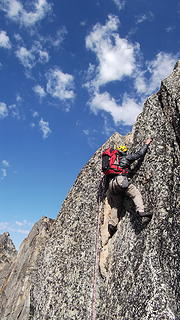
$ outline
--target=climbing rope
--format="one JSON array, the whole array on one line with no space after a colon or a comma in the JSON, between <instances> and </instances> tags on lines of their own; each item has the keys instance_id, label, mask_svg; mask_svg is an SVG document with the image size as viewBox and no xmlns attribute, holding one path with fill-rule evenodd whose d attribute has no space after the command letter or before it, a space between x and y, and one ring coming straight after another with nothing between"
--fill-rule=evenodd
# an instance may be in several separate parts
<instances>
[{"instance_id":1,"label":"climbing rope","mask_svg":"<svg viewBox=\"0 0 180 320\"><path fill-rule=\"evenodd\" d=\"M100 246L100 218L102 207L102 203L99 198L98 201L98 206L96 226L96 230L95 247L95 260L93 276L93 284L92 303L92 307L91 316L91 320L96 320L96 308L97 290L97 277L99 269L99 264Z\"/></svg>"}]
</instances>

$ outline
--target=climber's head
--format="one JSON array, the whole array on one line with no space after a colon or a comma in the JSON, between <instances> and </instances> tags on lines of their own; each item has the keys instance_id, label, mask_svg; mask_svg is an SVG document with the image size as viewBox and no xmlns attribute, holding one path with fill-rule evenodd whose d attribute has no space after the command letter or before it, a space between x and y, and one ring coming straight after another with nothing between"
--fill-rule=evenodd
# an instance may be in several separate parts
<instances>
[{"instance_id":1,"label":"climber's head","mask_svg":"<svg viewBox=\"0 0 180 320\"><path fill-rule=\"evenodd\" d=\"M127 146L123 145L119 145L121 146L117 146L116 148L119 152L123 153L126 153L128 150Z\"/></svg>"}]
</instances>

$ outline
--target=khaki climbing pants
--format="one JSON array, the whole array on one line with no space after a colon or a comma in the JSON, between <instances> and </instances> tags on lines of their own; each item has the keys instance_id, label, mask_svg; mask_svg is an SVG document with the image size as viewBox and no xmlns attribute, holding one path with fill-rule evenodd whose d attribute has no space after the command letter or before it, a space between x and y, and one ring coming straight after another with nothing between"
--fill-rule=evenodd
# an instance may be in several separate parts
<instances>
[{"instance_id":1,"label":"khaki climbing pants","mask_svg":"<svg viewBox=\"0 0 180 320\"><path fill-rule=\"evenodd\" d=\"M124 184L124 182L122 182L124 178L124 177L120 175L116 177L116 183L113 189L112 190L113 181L114 179L111 180L107 192L107 198L108 202L111 207L111 211L109 223L116 227L119 221L118 213L118 209L121 209L124 196L124 195L128 195L133 201L135 205L136 211L143 212L144 212L144 206L141 194L137 188L131 183L130 183L128 187L124 189L120 189L120 185ZM116 186L117 183L117 188Z\"/></svg>"}]
</instances>

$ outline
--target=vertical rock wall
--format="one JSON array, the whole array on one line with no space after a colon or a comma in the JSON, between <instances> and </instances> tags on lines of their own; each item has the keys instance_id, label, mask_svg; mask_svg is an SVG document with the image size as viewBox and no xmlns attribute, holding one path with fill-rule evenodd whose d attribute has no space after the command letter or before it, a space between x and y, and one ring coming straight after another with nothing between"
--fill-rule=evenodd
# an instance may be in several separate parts
<instances>
[{"instance_id":1,"label":"vertical rock wall","mask_svg":"<svg viewBox=\"0 0 180 320\"><path fill-rule=\"evenodd\" d=\"M106 144L98 150L89 162L83 169L63 205L44 253L42 254L39 269L32 292L32 310L31 319L35 320L54 319L69 319L104 320L108 319L131 320L154 320L179 320L178 297L179 259L178 255L179 243L179 229L178 225L179 213L179 204L178 200L179 184L179 110L180 64L177 63L176 68L170 77L163 81L160 91L146 101L143 112L139 117L134 129L133 151L142 146L144 140L149 136L153 138L153 142L139 170L133 178L134 182L142 192L146 209L153 213L153 218L149 225L144 226L135 213L132 204L129 199L125 199L126 213L119 222L118 230L112 239L108 239L107 228L108 215L110 210L99 185L101 176L100 161L102 149L107 145L125 143L125 139L129 138L114 134ZM97 203L97 195L100 190L102 202Z\"/></svg>"},{"instance_id":2,"label":"vertical rock wall","mask_svg":"<svg viewBox=\"0 0 180 320\"><path fill-rule=\"evenodd\" d=\"M106 291L106 305L104 308L104 313L99 313L96 319L106 319L139 320L156 319L175 320L180 319L179 306L179 280L180 276L179 245L179 219L180 211L179 166L180 162L179 143L179 132L180 128L178 124L179 120L180 93L180 64L178 63L172 75L162 82L161 90L146 101L144 108L136 123L134 134L134 140L133 149L135 150L147 136L153 137L153 141L141 167L134 178L134 182L142 192L146 207L148 211L153 213L153 217L149 225L145 228L142 227L137 218L133 214L127 213L125 217L119 223L118 231L115 235L109 242L108 270L105 283Z\"/></svg>"}]
</instances>

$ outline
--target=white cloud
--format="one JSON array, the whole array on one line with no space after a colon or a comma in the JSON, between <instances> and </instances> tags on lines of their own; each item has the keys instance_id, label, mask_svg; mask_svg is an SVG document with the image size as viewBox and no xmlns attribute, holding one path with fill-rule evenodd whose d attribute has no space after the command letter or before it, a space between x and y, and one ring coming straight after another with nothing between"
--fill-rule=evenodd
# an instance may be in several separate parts
<instances>
[{"instance_id":1,"label":"white cloud","mask_svg":"<svg viewBox=\"0 0 180 320\"><path fill-rule=\"evenodd\" d=\"M10 166L9 162L6 160L2 160L0 164L0 180L2 181L7 177L8 169Z\"/></svg>"},{"instance_id":2,"label":"white cloud","mask_svg":"<svg viewBox=\"0 0 180 320\"><path fill-rule=\"evenodd\" d=\"M53 32L53 35L43 36L39 34L38 35L39 42L42 44L46 44L46 46L51 47L55 47L56 50L60 45L61 45L65 38L68 32L66 27L64 26L63 26L57 30L55 34Z\"/></svg>"},{"instance_id":3,"label":"white cloud","mask_svg":"<svg viewBox=\"0 0 180 320\"><path fill-rule=\"evenodd\" d=\"M179 56L175 55L169 53L161 52L156 55L155 59L146 63L147 67L146 71L141 72L136 76L135 81L135 87L138 93L146 93L144 94L149 95L151 94L159 88L162 80L164 79L171 73L174 66ZM146 73L149 73L149 79L147 79L147 77Z\"/></svg>"},{"instance_id":4,"label":"white cloud","mask_svg":"<svg viewBox=\"0 0 180 320\"><path fill-rule=\"evenodd\" d=\"M36 111L34 111L32 115L33 117L34 118L39 117L39 113Z\"/></svg>"},{"instance_id":5,"label":"white cloud","mask_svg":"<svg viewBox=\"0 0 180 320\"><path fill-rule=\"evenodd\" d=\"M82 130L84 134L88 136L90 133L88 129L83 129L85 130Z\"/></svg>"},{"instance_id":6,"label":"white cloud","mask_svg":"<svg viewBox=\"0 0 180 320\"><path fill-rule=\"evenodd\" d=\"M103 92L105 93L96 93L92 99L90 103L90 107L92 111L96 114L100 110L110 113L115 123L122 122L126 125L132 125L135 121L138 115L141 111L142 110L142 106L137 103L131 98L130 98L126 95L124 95L123 100L121 105L117 104L117 103L114 98L110 96L111 95L107 92Z\"/></svg>"},{"instance_id":7,"label":"white cloud","mask_svg":"<svg viewBox=\"0 0 180 320\"><path fill-rule=\"evenodd\" d=\"M19 0L9 0L3 1L5 0L0 0L0 9L2 9L7 14L8 18L16 22L17 22L26 27L30 27L35 25L38 21L42 20L51 10L51 5L46 1L48 0L34 0L32 4L31 2L32 11L27 11Z\"/></svg>"},{"instance_id":8,"label":"white cloud","mask_svg":"<svg viewBox=\"0 0 180 320\"><path fill-rule=\"evenodd\" d=\"M111 115L116 125L122 122L122 125L133 125L138 115L142 110L142 106L141 102L156 90L158 89L162 80L171 73L177 59L179 55L175 55L161 52L156 56L154 60L145 62L145 68L141 67L143 60L139 44L132 44L126 39L121 39L117 31L119 24L119 19L115 16L109 16L105 25L96 24L93 28L91 33L86 38L86 47L95 53L97 60L97 65L93 64L90 64L86 74L86 82L84 86L88 89L91 96L90 99L89 105L92 111L96 114L101 110ZM122 81L125 77L129 77L132 93L136 90L136 99L131 98L132 94L124 94L122 98L122 103L117 102L107 91L103 92L102 86L113 81ZM141 23L146 20L153 20L153 15L151 11L146 14L138 17L137 23ZM102 111L100 116L105 116ZM141 66L140 63L140 57L141 59Z\"/></svg>"},{"instance_id":9,"label":"white cloud","mask_svg":"<svg viewBox=\"0 0 180 320\"><path fill-rule=\"evenodd\" d=\"M19 109L18 109L16 104L15 104L8 106L9 114L9 115L14 118L19 119L21 118L20 114Z\"/></svg>"},{"instance_id":10,"label":"white cloud","mask_svg":"<svg viewBox=\"0 0 180 320\"><path fill-rule=\"evenodd\" d=\"M2 160L2 165L5 167L9 167L10 165L8 161L6 160Z\"/></svg>"},{"instance_id":11,"label":"white cloud","mask_svg":"<svg viewBox=\"0 0 180 320\"><path fill-rule=\"evenodd\" d=\"M48 74L47 75L48 82L47 83L47 92L54 97L55 97L61 100L73 99L75 96L74 89L73 91L74 85L74 78L72 75L65 73L63 73L60 69L56 68L51 70L50 70Z\"/></svg>"},{"instance_id":12,"label":"white cloud","mask_svg":"<svg viewBox=\"0 0 180 320\"><path fill-rule=\"evenodd\" d=\"M49 55L47 51L43 49L41 44L39 41L35 41L31 49L28 50L28 49L23 46L19 47L20 48L16 51L16 55L25 68L31 69L32 68L38 63L47 63L49 60Z\"/></svg>"},{"instance_id":13,"label":"white cloud","mask_svg":"<svg viewBox=\"0 0 180 320\"><path fill-rule=\"evenodd\" d=\"M87 22L85 21L81 21L80 24L82 27L86 26Z\"/></svg>"},{"instance_id":14,"label":"white cloud","mask_svg":"<svg viewBox=\"0 0 180 320\"><path fill-rule=\"evenodd\" d=\"M49 60L49 55L47 51L39 50L39 59L41 63L47 63Z\"/></svg>"},{"instance_id":15,"label":"white cloud","mask_svg":"<svg viewBox=\"0 0 180 320\"><path fill-rule=\"evenodd\" d=\"M149 12L139 15L136 17L136 24L140 24L144 22L145 21L152 21L154 17L154 15L150 10Z\"/></svg>"},{"instance_id":16,"label":"white cloud","mask_svg":"<svg viewBox=\"0 0 180 320\"><path fill-rule=\"evenodd\" d=\"M39 126L41 131L43 135L43 138L47 138L51 132L51 129L49 127L49 123L45 121L41 118L41 120L39 122Z\"/></svg>"},{"instance_id":17,"label":"white cloud","mask_svg":"<svg viewBox=\"0 0 180 320\"><path fill-rule=\"evenodd\" d=\"M6 104L2 102L0 102L0 118L4 118L8 116L8 108Z\"/></svg>"},{"instance_id":18,"label":"white cloud","mask_svg":"<svg viewBox=\"0 0 180 320\"><path fill-rule=\"evenodd\" d=\"M46 92L45 92L44 88L39 85L36 85L33 89L35 93L39 95L41 99L42 98L46 96Z\"/></svg>"},{"instance_id":19,"label":"white cloud","mask_svg":"<svg viewBox=\"0 0 180 320\"><path fill-rule=\"evenodd\" d=\"M1 168L1 180L4 180L5 177L7 177L7 169L5 168Z\"/></svg>"},{"instance_id":20,"label":"white cloud","mask_svg":"<svg viewBox=\"0 0 180 320\"><path fill-rule=\"evenodd\" d=\"M99 90L101 86L113 81L120 81L124 79L124 77L130 77L133 79L134 74L137 69L137 54L140 50L138 44L132 44L126 39L122 39L117 32L119 24L119 19L115 16L109 16L108 20L104 26L97 24L94 26L92 32L86 37L86 47L94 52L96 55L98 63L97 67L91 64L90 63L87 75L87 82L85 85L91 94L91 98L89 104L92 111L96 114L100 110L109 113L112 117L116 125L121 122L126 125L132 125L136 119L142 108L136 101L125 94L120 105L108 92L100 93Z\"/></svg>"},{"instance_id":21,"label":"white cloud","mask_svg":"<svg viewBox=\"0 0 180 320\"><path fill-rule=\"evenodd\" d=\"M113 1L120 11L121 10L124 8L126 1L122 0L113 0Z\"/></svg>"},{"instance_id":22,"label":"white cloud","mask_svg":"<svg viewBox=\"0 0 180 320\"><path fill-rule=\"evenodd\" d=\"M7 31L0 31L0 47L8 49L12 48L11 47L11 43L9 38L6 32Z\"/></svg>"},{"instance_id":23,"label":"white cloud","mask_svg":"<svg viewBox=\"0 0 180 320\"><path fill-rule=\"evenodd\" d=\"M7 104L3 102L0 102L0 118L2 118L2 119L7 117L10 116L14 118L20 119L20 114L18 109L16 105L16 104L11 105L7 106Z\"/></svg>"},{"instance_id":24,"label":"white cloud","mask_svg":"<svg viewBox=\"0 0 180 320\"><path fill-rule=\"evenodd\" d=\"M68 32L65 26L62 27L62 28L57 31L55 37L53 38L54 37L50 37L47 39L51 44L51 45L55 47L59 47L64 40L66 35L67 35Z\"/></svg>"},{"instance_id":25,"label":"white cloud","mask_svg":"<svg viewBox=\"0 0 180 320\"><path fill-rule=\"evenodd\" d=\"M122 39L116 31L117 31L119 24L119 19L115 16L109 16L107 23L103 26L98 23L93 27L93 31L87 36L86 41L86 47L91 50L95 53L99 63L98 67L96 69L96 79L92 82L88 84L95 87L96 88L111 81L120 80L127 76L131 76L136 67L136 55L139 50L139 44L132 45L127 39Z\"/></svg>"},{"instance_id":26,"label":"white cloud","mask_svg":"<svg viewBox=\"0 0 180 320\"><path fill-rule=\"evenodd\" d=\"M9 233L13 232L27 235L30 231L30 229L32 226L32 224L27 222L27 224L25 224L21 225L16 222L17 223L4 222L0 222L0 231L3 232L9 232ZM21 227L21 226L24 227L28 227L29 229L16 228L18 227L16 226Z\"/></svg>"},{"instance_id":27,"label":"white cloud","mask_svg":"<svg viewBox=\"0 0 180 320\"><path fill-rule=\"evenodd\" d=\"M15 224L21 227L24 226L28 226L32 227L32 223L27 221L28 220L24 220L20 221L16 221Z\"/></svg>"},{"instance_id":28,"label":"white cloud","mask_svg":"<svg viewBox=\"0 0 180 320\"><path fill-rule=\"evenodd\" d=\"M175 27L173 26L169 26L165 28L166 32L169 32L167 33L174 31L175 29Z\"/></svg>"},{"instance_id":29,"label":"white cloud","mask_svg":"<svg viewBox=\"0 0 180 320\"><path fill-rule=\"evenodd\" d=\"M28 51L25 47L21 47L16 51L16 55L24 67L27 68L31 69L35 65L36 61L35 62L35 57L29 49Z\"/></svg>"},{"instance_id":30,"label":"white cloud","mask_svg":"<svg viewBox=\"0 0 180 320\"><path fill-rule=\"evenodd\" d=\"M22 98L18 93L16 96L16 100L18 103L22 102L23 99Z\"/></svg>"},{"instance_id":31,"label":"white cloud","mask_svg":"<svg viewBox=\"0 0 180 320\"><path fill-rule=\"evenodd\" d=\"M104 114L102 114L102 117L104 122L103 126L103 130L102 133L106 135L108 137L112 135L115 131L115 129L110 122L109 118Z\"/></svg>"},{"instance_id":32,"label":"white cloud","mask_svg":"<svg viewBox=\"0 0 180 320\"><path fill-rule=\"evenodd\" d=\"M15 32L14 37L17 42L22 42L23 44L23 40L20 34L16 33Z\"/></svg>"}]
</instances>

